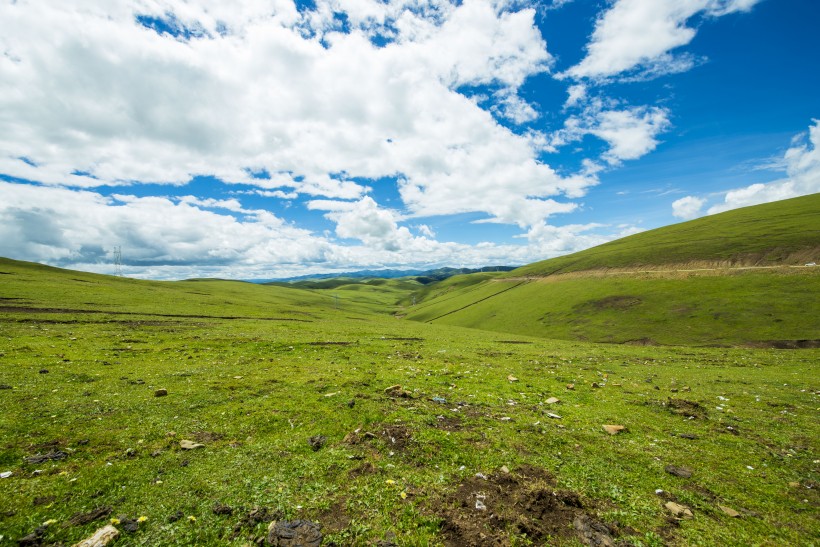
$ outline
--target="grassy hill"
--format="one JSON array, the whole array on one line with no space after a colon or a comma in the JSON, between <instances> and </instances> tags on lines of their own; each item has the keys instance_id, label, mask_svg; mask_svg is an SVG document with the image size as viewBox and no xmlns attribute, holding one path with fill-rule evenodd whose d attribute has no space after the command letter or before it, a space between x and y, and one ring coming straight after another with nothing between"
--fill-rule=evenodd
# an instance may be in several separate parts
<instances>
[{"instance_id":1,"label":"grassy hill","mask_svg":"<svg viewBox=\"0 0 820 547\"><path fill-rule=\"evenodd\" d=\"M786 264L801 264L820 258L820 193L807 196L738 209L648 231L614 241L580 252L531 264L512 271L507 277L545 276L586 270L670 265L703 264L764 266Z\"/></svg>"},{"instance_id":2,"label":"grassy hill","mask_svg":"<svg viewBox=\"0 0 820 547\"><path fill-rule=\"evenodd\" d=\"M817 384L820 350L638 347L567 342L395 319L377 298L336 306L328 293L223 281L150 282L80 273L3 259L0 272L0 474L0 544L74 544L111 521L122 533L115 545L249 545L263 541L271 521L305 519L320 524L328 545L581 545L614 543L633 546L692 545L810 545L819 535ZM484 296L520 282L497 282L490 278L452 278L428 294L435 299ZM669 502L688 507L694 518L674 518ZM609 435L603 425L624 425L622 433ZM349 294L374 290L374 286L357 285ZM186 450L183 439L201 446Z\"/></svg>"},{"instance_id":3,"label":"grassy hill","mask_svg":"<svg viewBox=\"0 0 820 547\"><path fill-rule=\"evenodd\" d=\"M820 194L736 210L639 234L567 256L536 263L492 279L464 276L453 283L432 285L416 293L416 305L405 309L408 319L550 338L636 344L806 346L820 341L820 318L812 304L820 292L820 269L802 265L820 259Z\"/></svg>"}]
</instances>

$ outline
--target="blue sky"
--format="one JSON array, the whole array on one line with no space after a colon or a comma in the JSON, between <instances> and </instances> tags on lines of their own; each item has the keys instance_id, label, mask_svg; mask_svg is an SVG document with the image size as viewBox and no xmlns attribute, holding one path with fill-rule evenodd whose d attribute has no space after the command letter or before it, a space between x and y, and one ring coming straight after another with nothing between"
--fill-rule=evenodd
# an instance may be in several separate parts
<instances>
[{"instance_id":1,"label":"blue sky","mask_svg":"<svg viewBox=\"0 0 820 547\"><path fill-rule=\"evenodd\" d=\"M0 256L113 274L115 248L122 251L122 272L133 277L172 279L206 276L255 279L360 269L522 264L580 250L628 234L721 211L820 191L820 51L816 39L820 3L801 0L469 0L453 3L442 0L243 0L231 3L208 0L65 1L47 9L23 0L0 6Z\"/></svg>"}]
</instances>

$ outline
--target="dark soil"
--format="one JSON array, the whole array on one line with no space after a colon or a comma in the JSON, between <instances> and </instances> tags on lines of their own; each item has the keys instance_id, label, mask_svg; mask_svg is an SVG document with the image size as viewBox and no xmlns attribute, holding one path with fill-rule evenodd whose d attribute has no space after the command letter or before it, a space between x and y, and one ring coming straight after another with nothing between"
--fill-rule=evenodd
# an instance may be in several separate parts
<instances>
[{"instance_id":1,"label":"dark soil","mask_svg":"<svg viewBox=\"0 0 820 547\"><path fill-rule=\"evenodd\" d=\"M69 524L75 526L82 526L108 516L112 513L113 509L109 506L104 506L95 509L87 513L75 513L69 520Z\"/></svg>"},{"instance_id":2,"label":"dark soil","mask_svg":"<svg viewBox=\"0 0 820 547\"><path fill-rule=\"evenodd\" d=\"M443 500L437 511L443 519L442 532L445 544L452 547L483 546L511 546L511 536L524 536L536 545L550 545L556 540L575 538L588 545L606 546L615 544L612 537L616 532L587 513L583 502L577 493L565 490L554 490L555 480L547 471L533 466L524 466L511 473L500 472L484 478L477 476L468 479L457 488L455 492Z\"/></svg>"},{"instance_id":3,"label":"dark soil","mask_svg":"<svg viewBox=\"0 0 820 547\"><path fill-rule=\"evenodd\" d=\"M698 419L705 419L708 417L706 408L699 403L682 399L677 399L669 398L666 406L672 413Z\"/></svg>"}]
</instances>

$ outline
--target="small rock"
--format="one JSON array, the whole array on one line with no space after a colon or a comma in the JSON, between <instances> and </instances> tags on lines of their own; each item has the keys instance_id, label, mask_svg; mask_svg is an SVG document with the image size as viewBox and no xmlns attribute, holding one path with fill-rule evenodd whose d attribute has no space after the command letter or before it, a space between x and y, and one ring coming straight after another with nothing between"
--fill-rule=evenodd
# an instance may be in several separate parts
<instances>
[{"instance_id":1,"label":"small rock","mask_svg":"<svg viewBox=\"0 0 820 547\"><path fill-rule=\"evenodd\" d=\"M137 531L139 527L139 523L137 520L121 514L118 518L120 520L120 524L123 530L130 533L133 533Z\"/></svg>"},{"instance_id":2,"label":"small rock","mask_svg":"<svg viewBox=\"0 0 820 547\"><path fill-rule=\"evenodd\" d=\"M154 394L155 397L161 397L169 395L167 389L163 388L159 389L157 389Z\"/></svg>"},{"instance_id":3,"label":"small rock","mask_svg":"<svg viewBox=\"0 0 820 547\"><path fill-rule=\"evenodd\" d=\"M509 468L505 465L500 468L500 470L501 472L506 474L510 473L510 472Z\"/></svg>"},{"instance_id":4,"label":"small rock","mask_svg":"<svg viewBox=\"0 0 820 547\"><path fill-rule=\"evenodd\" d=\"M591 385L592 388L599 388L603 386L597 383L598 382L593 382Z\"/></svg>"},{"instance_id":5,"label":"small rock","mask_svg":"<svg viewBox=\"0 0 820 547\"><path fill-rule=\"evenodd\" d=\"M719 509L730 517L734 518L738 518L742 515L739 512L729 507L721 505L718 505Z\"/></svg>"},{"instance_id":6,"label":"small rock","mask_svg":"<svg viewBox=\"0 0 820 547\"><path fill-rule=\"evenodd\" d=\"M684 478L690 478L692 475L692 469L685 467L680 467L672 465L668 465L664 468L666 472L672 475Z\"/></svg>"},{"instance_id":7,"label":"small rock","mask_svg":"<svg viewBox=\"0 0 820 547\"><path fill-rule=\"evenodd\" d=\"M581 514L576 516L573 522L573 527L576 531L576 533L585 545L592 545L602 547L614 547L615 543L611 535L612 531L604 524L591 518L587 515Z\"/></svg>"},{"instance_id":8,"label":"small rock","mask_svg":"<svg viewBox=\"0 0 820 547\"><path fill-rule=\"evenodd\" d=\"M518 378L512 375L508 375L507 379L511 382L515 382L519 381Z\"/></svg>"},{"instance_id":9,"label":"small rock","mask_svg":"<svg viewBox=\"0 0 820 547\"><path fill-rule=\"evenodd\" d=\"M185 450L190 450L200 448L204 448L206 445L189 440L180 440L180 447Z\"/></svg>"},{"instance_id":10,"label":"small rock","mask_svg":"<svg viewBox=\"0 0 820 547\"><path fill-rule=\"evenodd\" d=\"M308 442L313 450L316 451L320 450L324 446L327 441L327 437L320 435L309 437Z\"/></svg>"},{"instance_id":11,"label":"small rock","mask_svg":"<svg viewBox=\"0 0 820 547\"><path fill-rule=\"evenodd\" d=\"M570 383L566 385L566 389L569 390L574 390L575 386L574 383Z\"/></svg>"},{"instance_id":12,"label":"small rock","mask_svg":"<svg viewBox=\"0 0 820 547\"><path fill-rule=\"evenodd\" d=\"M47 526L43 525L37 527L34 531L18 540L18 546L26 546L37 547L41 546L43 541L43 537L45 534Z\"/></svg>"},{"instance_id":13,"label":"small rock","mask_svg":"<svg viewBox=\"0 0 820 547\"><path fill-rule=\"evenodd\" d=\"M624 431L625 431L626 427L622 425L602 425L603 429L610 435L616 435Z\"/></svg>"},{"instance_id":14,"label":"small rock","mask_svg":"<svg viewBox=\"0 0 820 547\"><path fill-rule=\"evenodd\" d=\"M482 511L486 511L487 508L483 501L479 500L476 500L475 505L476 510Z\"/></svg>"},{"instance_id":15,"label":"small rock","mask_svg":"<svg viewBox=\"0 0 820 547\"><path fill-rule=\"evenodd\" d=\"M432 399L432 401L437 403L440 404L446 404L447 402L448 401L444 398L438 396L434 396Z\"/></svg>"},{"instance_id":16,"label":"small rock","mask_svg":"<svg viewBox=\"0 0 820 547\"><path fill-rule=\"evenodd\" d=\"M107 545L112 541L119 536L119 531L113 526L109 524L95 531L93 535L75 544L73 547L103 547Z\"/></svg>"},{"instance_id":17,"label":"small rock","mask_svg":"<svg viewBox=\"0 0 820 547\"><path fill-rule=\"evenodd\" d=\"M671 512L676 518L681 518L688 519L693 518L693 514L691 510L687 507L671 501L668 501L664 506L667 510Z\"/></svg>"},{"instance_id":18,"label":"small rock","mask_svg":"<svg viewBox=\"0 0 820 547\"><path fill-rule=\"evenodd\" d=\"M546 400L547 405L548 404L555 404L560 402L560 399L559 399L555 397L551 397Z\"/></svg>"},{"instance_id":19,"label":"small rock","mask_svg":"<svg viewBox=\"0 0 820 547\"><path fill-rule=\"evenodd\" d=\"M65 452L57 450L48 453L43 455L39 454L37 455L24 458L27 463L33 464L42 463L48 461L55 461L62 460L68 457L68 454Z\"/></svg>"},{"instance_id":20,"label":"small rock","mask_svg":"<svg viewBox=\"0 0 820 547\"><path fill-rule=\"evenodd\" d=\"M321 527L316 523L305 520L296 520L294 521L275 521L270 524L268 530L267 543L276 547L320 547L322 540Z\"/></svg>"}]
</instances>

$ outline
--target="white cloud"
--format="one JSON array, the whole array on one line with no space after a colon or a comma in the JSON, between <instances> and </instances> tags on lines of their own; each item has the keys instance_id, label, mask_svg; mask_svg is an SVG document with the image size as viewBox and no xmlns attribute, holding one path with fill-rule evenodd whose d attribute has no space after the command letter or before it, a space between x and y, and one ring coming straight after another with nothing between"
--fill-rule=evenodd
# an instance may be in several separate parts
<instances>
[{"instance_id":1,"label":"white cloud","mask_svg":"<svg viewBox=\"0 0 820 547\"><path fill-rule=\"evenodd\" d=\"M513 3L467 0L456 5L442 0L414 1L327 0L317 2L315 11L299 13L290 0L270 2L247 0L229 8L213 0L135 0L117 3L73 0L42 10L23 2L0 4L4 56L0 57L0 81L11 84L0 87L0 173L27 180L84 188L152 182L183 185L196 175L212 175L226 182L251 184L265 190L339 199L359 199L370 190L361 180L400 176L402 195L411 214L424 215L479 211L518 222L510 212L522 203L535 210L540 200L557 195L579 196L597 180L590 177L563 177L541 162L528 137L506 129L493 117L493 112L521 124L538 118L537 106L522 100L516 92L528 77L548 71L553 60L535 23L535 10L515 8ZM457 92L462 85L485 85L496 91L486 110ZM334 31L333 12L345 11L353 28L348 34ZM177 29L178 37L146 27L160 23ZM378 48L369 39L376 34L391 37L387 44ZM253 174L270 173L269 180Z\"/></svg>"},{"instance_id":2,"label":"white cloud","mask_svg":"<svg viewBox=\"0 0 820 547\"><path fill-rule=\"evenodd\" d=\"M692 196L687 196L672 202L673 216L686 220L692 219L700 215L701 209L705 203L704 199L699 198Z\"/></svg>"},{"instance_id":3,"label":"white cloud","mask_svg":"<svg viewBox=\"0 0 820 547\"><path fill-rule=\"evenodd\" d=\"M676 57L669 52L690 43L696 34L697 29L687 26L687 22L698 13L716 17L739 11L749 11L759 0L618 0L599 17L587 48L587 55L579 64L566 71L564 75L576 78L602 79L636 70L645 77L654 77L669 73L685 71L692 67L695 60L687 55Z\"/></svg>"},{"instance_id":4,"label":"white cloud","mask_svg":"<svg viewBox=\"0 0 820 547\"><path fill-rule=\"evenodd\" d=\"M568 97L565 103L565 108L571 107L577 105L585 100L587 96L587 87L582 84L571 85L568 89Z\"/></svg>"},{"instance_id":5,"label":"white cloud","mask_svg":"<svg viewBox=\"0 0 820 547\"><path fill-rule=\"evenodd\" d=\"M620 108L615 106L611 107L599 98L588 102L582 113L568 117L563 128L552 135L549 140L549 146L554 149L581 140L587 135L593 135L608 143L609 149L601 156L609 165L618 165L623 161L637 159L654 150L659 143L657 136L670 127L668 109L644 106ZM593 174L601 170L599 165L597 171L586 171Z\"/></svg>"},{"instance_id":6,"label":"white cloud","mask_svg":"<svg viewBox=\"0 0 820 547\"><path fill-rule=\"evenodd\" d=\"M600 225L553 227L542 223L532 229L526 245L483 243L471 245L433 240L433 230L424 224L416 227L420 236L413 236L394 211L379 208L369 196L354 202L315 200L312 208L326 211L337 223L337 236L362 240L362 245L343 244L295 227L267 211L239 208L240 212L217 207L206 199L190 198L184 200L124 195L106 197L94 192L0 181L0 255L111 275L115 271L113 249L121 246L124 272L128 276L161 279L177 279L193 277L213 277L242 279L267 278L366 268L423 268L449 265L473 267L498 264L525 264L609 240L621 233L600 234Z\"/></svg>"},{"instance_id":7,"label":"white cloud","mask_svg":"<svg viewBox=\"0 0 820 547\"><path fill-rule=\"evenodd\" d=\"M708 208L707 214L713 214L733 209L796 197L820 192L820 120L814 120L807 133L796 136L781 160L776 162L767 161L768 165L785 167L786 177L766 183L757 183L744 187L716 193L723 200ZM673 215L682 218L690 218L697 215L702 207L707 203L707 198L688 196L673 203ZM691 216L683 216L690 212Z\"/></svg>"}]
</instances>

